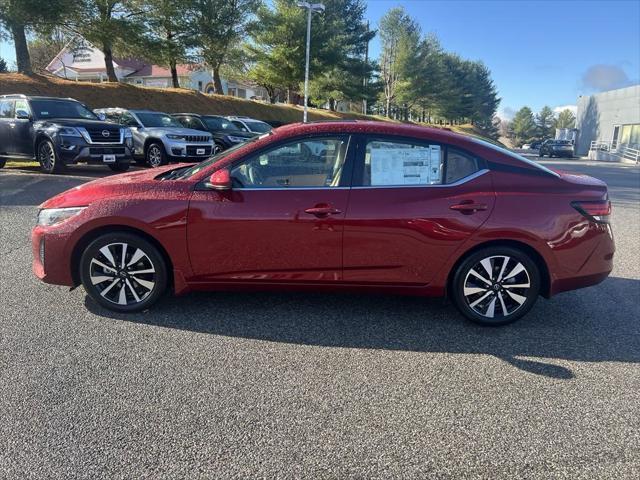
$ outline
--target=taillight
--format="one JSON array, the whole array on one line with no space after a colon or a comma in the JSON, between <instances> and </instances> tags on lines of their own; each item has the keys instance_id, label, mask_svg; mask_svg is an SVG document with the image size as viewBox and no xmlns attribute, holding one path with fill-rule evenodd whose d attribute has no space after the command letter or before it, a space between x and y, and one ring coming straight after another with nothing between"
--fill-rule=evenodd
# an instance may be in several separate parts
<instances>
[{"instance_id":1,"label":"taillight","mask_svg":"<svg viewBox=\"0 0 640 480\"><path fill-rule=\"evenodd\" d=\"M609 223L609 218L611 214L611 204L609 200L604 200L600 201L575 201L570 204L584 216L593 221L599 223Z\"/></svg>"}]
</instances>

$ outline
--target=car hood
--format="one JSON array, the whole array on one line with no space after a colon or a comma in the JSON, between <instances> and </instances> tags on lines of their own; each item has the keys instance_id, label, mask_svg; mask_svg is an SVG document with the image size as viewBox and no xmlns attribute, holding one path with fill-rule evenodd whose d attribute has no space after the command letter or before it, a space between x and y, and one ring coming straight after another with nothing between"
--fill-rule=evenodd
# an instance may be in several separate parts
<instances>
[{"instance_id":1,"label":"car hood","mask_svg":"<svg viewBox=\"0 0 640 480\"><path fill-rule=\"evenodd\" d=\"M35 122L42 126L56 125L63 126L79 127L90 128L112 128L116 127L119 128L120 126L115 124L99 120L79 119L45 119Z\"/></svg>"},{"instance_id":2,"label":"car hood","mask_svg":"<svg viewBox=\"0 0 640 480\"><path fill-rule=\"evenodd\" d=\"M173 127L145 127L141 132L146 132L153 135L158 135L158 136L170 134L177 135L190 135L194 136L199 135L199 136L206 135L210 136L211 135L207 132L192 129Z\"/></svg>"},{"instance_id":3,"label":"car hood","mask_svg":"<svg viewBox=\"0 0 640 480\"><path fill-rule=\"evenodd\" d=\"M126 195L138 194L161 188L165 188L163 183L155 179L160 173L191 164L174 164L168 166L140 171L114 175L89 182L70 189L55 196L41 204L39 208L57 208L87 206L96 201Z\"/></svg>"}]
</instances>

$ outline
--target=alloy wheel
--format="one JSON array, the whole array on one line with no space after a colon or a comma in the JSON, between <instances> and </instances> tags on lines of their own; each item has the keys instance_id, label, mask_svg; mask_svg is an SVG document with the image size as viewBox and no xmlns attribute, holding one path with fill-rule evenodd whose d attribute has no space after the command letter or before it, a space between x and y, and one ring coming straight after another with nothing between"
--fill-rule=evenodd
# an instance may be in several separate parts
<instances>
[{"instance_id":1,"label":"alloy wheel","mask_svg":"<svg viewBox=\"0 0 640 480\"><path fill-rule=\"evenodd\" d=\"M162 163L162 152L158 145L150 145L148 152L147 157L149 165L154 168L159 167Z\"/></svg>"},{"instance_id":2,"label":"alloy wheel","mask_svg":"<svg viewBox=\"0 0 640 480\"><path fill-rule=\"evenodd\" d=\"M47 141L45 141L40 144L38 151L38 159L43 169L49 172L53 171L55 164L55 153L51 144Z\"/></svg>"},{"instance_id":3,"label":"alloy wheel","mask_svg":"<svg viewBox=\"0 0 640 480\"><path fill-rule=\"evenodd\" d=\"M468 307L480 316L490 319L504 319L516 313L525 303L529 297L532 281L531 277L524 264L515 258L504 255L487 256L468 270L464 279L463 288L463 295Z\"/></svg>"},{"instance_id":4,"label":"alloy wheel","mask_svg":"<svg viewBox=\"0 0 640 480\"><path fill-rule=\"evenodd\" d=\"M89 280L103 298L109 302L122 306L129 306L141 303L153 292L156 285L156 269L149 255L140 248L131 245L125 242L109 243L101 248L91 258L89 268Z\"/></svg>"}]
</instances>

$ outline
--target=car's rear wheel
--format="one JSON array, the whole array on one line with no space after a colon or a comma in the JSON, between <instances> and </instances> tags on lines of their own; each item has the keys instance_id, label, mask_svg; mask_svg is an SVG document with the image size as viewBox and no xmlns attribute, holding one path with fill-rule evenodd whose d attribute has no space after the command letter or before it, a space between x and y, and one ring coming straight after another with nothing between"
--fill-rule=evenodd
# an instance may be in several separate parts
<instances>
[{"instance_id":1,"label":"car's rear wheel","mask_svg":"<svg viewBox=\"0 0 640 480\"><path fill-rule=\"evenodd\" d=\"M531 309L536 301L540 290L540 274L536 263L524 252L516 248L496 246L483 249L471 254L460 264L455 273L451 287L451 296L456 306L465 317L479 324L486 325L504 325L519 319Z\"/></svg>"},{"instance_id":2,"label":"car's rear wheel","mask_svg":"<svg viewBox=\"0 0 640 480\"><path fill-rule=\"evenodd\" d=\"M64 170L65 165L59 157L55 150L53 143L49 140L43 140L38 144L37 151L37 157L40 164L41 171L51 174L52 173L58 173Z\"/></svg>"},{"instance_id":3,"label":"car's rear wheel","mask_svg":"<svg viewBox=\"0 0 640 480\"><path fill-rule=\"evenodd\" d=\"M166 153L162 144L156 142L149 144L146 150L145 157L147 165L153 168L156 168L166 164L167 162L167 157Z\"/></svg>"},{"instance_id":4,"label":"car's rear wheel","mask_svg":"<svg viewBox=\"0 0 640 480\"><path fill-rule=\"evenodd\" d=\"M149 307L159 299L166 289L167 283L167 269L164 259L156 247L140 236L123 232L100 236L89 244L82 254L80 262L80 274L83 286L90 297L105 308L120 312L133 312L143 310Z\"/></svg>"},{"instance_id":5,"label":"car's rear wheel","mask_svg":"<svg viewBox=\"0 0 640 480\"><path fill-rule=\"evenodd\" d=\"M130 169L130 165L131 164L123 162L121 163L117 163L108 165L111 170L115 172L124 172Z\"/></svg>"}]
</instances>

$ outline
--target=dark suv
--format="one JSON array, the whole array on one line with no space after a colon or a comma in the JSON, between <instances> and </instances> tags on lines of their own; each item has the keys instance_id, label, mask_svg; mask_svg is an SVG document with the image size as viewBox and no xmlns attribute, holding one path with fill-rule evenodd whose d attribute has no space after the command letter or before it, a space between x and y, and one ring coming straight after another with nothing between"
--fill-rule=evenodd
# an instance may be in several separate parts
<instances>
[{"instance_id":1,"label":"dark suv","mask_svg":"<svg viewBox=\"0 0 640 480\"><path fill-rule=\"evenodd\" d=\"M129 167L132 156L132 140L130 130L102 121L83 104L74 99L18 95L0 95L0 167L4 166L8 157L35 159L39 161L42 171L49 173L61 172L68 164L84 163L103 164L115 171L126 171Z\"/></svg>"},{"instance_id":2,"label":"dark suv","mask_svg":"<svg viewBox=\"0 0 640 480\"><path fill-rule=\"evenodd\" d=\"M171 115L175 118L186 128L209 132L213 135L214 143L214 154L246 141L256 136L256 133L247 132L243 131L230 120L222 116L210 115L203 115L188 113L179 113Z\"/></svg>"},{"instance_id":3,"label":"dark suv","mask_svg":"<svg viewBox=\"0 0 640 480\"><path fill-rule=\"evenodd\" d=\"M572 142L568 140L549 139L544 141L539 148L539 157L543 157L547 154L550 158L555 156L558 157L567 157L572 158L574 155L574 147Z\"/></svg>"}]
</instances>

